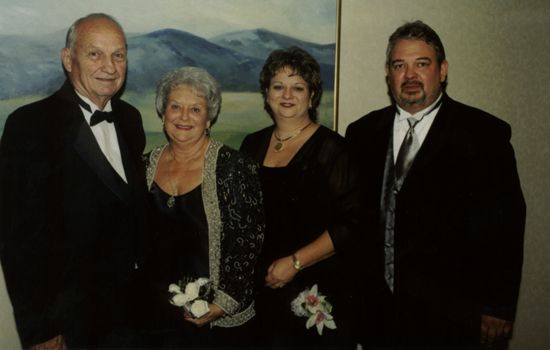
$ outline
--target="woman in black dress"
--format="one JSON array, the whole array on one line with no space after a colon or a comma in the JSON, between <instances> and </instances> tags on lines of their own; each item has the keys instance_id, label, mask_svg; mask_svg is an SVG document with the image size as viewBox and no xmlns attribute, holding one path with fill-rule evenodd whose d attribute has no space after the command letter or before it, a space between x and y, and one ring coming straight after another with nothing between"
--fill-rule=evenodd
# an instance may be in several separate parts
<instances>
[{"instance_id":1,"label":"woman in black dress","mask_svg":"<svg viewBox=\"0 0 550 350\"><path fill-rule=\"evenodd\" d=\"M203 68L185 67L167 73L161 80L157 88L156 107L169 143L152 150L147 156L147 178L152 206L154 238L150 246L151 252L147 265L149 296L142 303L147 311L148 324L145 343L152 348L240 348L246 345L248 321L254 316L253 289L253 271L263 239L264 221L261 189L255 162L209 137L209 129L216 119L220 109L221 95L218 83ZM210 281L209 311L203 316L194 315L169 303L169 284L179 284L183 292L187 283L204 277Z\"/></svg>"},{"instance_id":2,"label":"woman in black dress","mask_svg":"<svg viewBox=\"0 0 550 350\"><path fill-rule=\"evenodd\" d=\"M359 214L357 183L343 138L331 130L316 123L317 109L321 99L322 89L319 64L305 51L296 47L285 50L275 50L268 58L261 73L260 82L265 108L275 124L247 136L241 146L241 151L250 155L262 165L260 171L266 217L266 229L265 240L256 270L257 294L256 303L259 345L269 348L353 348L350 319L353 306L351 298L354 281L350 277L347 257L357 232ZM327 322L320 336L316 326L306 329L306 317L295 315L290 304L303 290L317 285L319 293L325 295L333 307L331 311L336 328L330 329L331 324Z\"/></svg>"}]
</instances>

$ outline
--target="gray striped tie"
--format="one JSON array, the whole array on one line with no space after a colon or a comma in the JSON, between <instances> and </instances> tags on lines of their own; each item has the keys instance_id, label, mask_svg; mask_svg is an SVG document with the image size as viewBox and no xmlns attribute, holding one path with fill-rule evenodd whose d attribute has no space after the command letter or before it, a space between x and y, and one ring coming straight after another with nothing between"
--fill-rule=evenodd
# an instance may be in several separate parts
<instances>
[{"instance_id":1,"label":"gray striped tie","mask_svg":"<svg viewBox=\"0 0 550 350\"><path fill-rule=\"evenodd\" d=\"M401 146L399 150L395 165L395 172L397 183L401 184L407 173L412 164L416 154L420 146L417 136L414 129L419 120L412 118L408 118L407 121L409 125L409 128Z\"/></svg>"}]
</instances>

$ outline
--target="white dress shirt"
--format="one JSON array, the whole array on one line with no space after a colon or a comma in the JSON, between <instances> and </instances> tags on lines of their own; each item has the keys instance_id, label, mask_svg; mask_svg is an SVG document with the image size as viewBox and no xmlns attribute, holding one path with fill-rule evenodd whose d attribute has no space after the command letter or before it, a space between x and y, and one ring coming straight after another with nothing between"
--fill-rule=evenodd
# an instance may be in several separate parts
<instances>
[{"instance_id":1,"label":"white dress shirt","mask_svg":"<svg viewBox=\"0 0 550 350\"><path fill-rule=\"evenodd\" d=\"M114 123L110 123L103 121L91 127L91 129L100 148L103 153L113 168L126 183L128 178L126 178L119 146L118 139ZM77 92L77 95L86 103L90 106L91 112L80 106L84 116L89 126L92 114L99 109L91 100ZM111 102L108 101L103 111L109 112L112 111Z\"/></svg>"},{"instance_id":2,"label":"white dress shirt","mask_svg":"<svg viewBox=\"0 0 550 350\"><path fill-rule=\"evenodd\" d=\"M394 163L397 158L398 153L402 143L409 128L409 125L407 119L411 117L420 120L415 126L414 130L418 138L419 145L421 146L441 106L439 102L443 95L440 95L431 105L420 111L412 115L397 105L397 111L394 119L393 138L393 145Z\"/></svg>"}]
</instances>

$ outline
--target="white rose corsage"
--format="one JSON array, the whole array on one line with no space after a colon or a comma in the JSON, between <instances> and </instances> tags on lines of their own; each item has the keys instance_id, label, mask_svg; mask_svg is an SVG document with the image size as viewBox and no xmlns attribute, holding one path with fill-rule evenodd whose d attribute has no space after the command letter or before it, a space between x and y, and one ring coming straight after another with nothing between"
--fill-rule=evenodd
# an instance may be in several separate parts
<instances>
[{"instance_id":1,"label":"white rose corsage","mask_svg":"<svg viewBox=\"0 0 550 350\"><path fill-rule=\"evenodd\" d=\"M326 300L326 296L319 293L316 283L311 289L307 289L300 293L291 303L291 309L296 316L308 318L306 322L306 328L309 329L315 325L319 335L322 335L324 326L330 329L337 329L333 316L331 315L332 309L332 305Z\"/></svg>"},{"instance_id":2,"label":"white rose corsage","mask_svg":"<svg viewBox=\"0 0 550 350\"><path fill-rule=\"evenodd\" d=\"M211 281L206 278L199 278L193 281L186 282L183 280L178 282L178 284L170 284L168 290L170 297L169 302L174 306L181 307L196 318L200 318L209 312L209 304L212 294Z\"/></svg>"}]
</instances>

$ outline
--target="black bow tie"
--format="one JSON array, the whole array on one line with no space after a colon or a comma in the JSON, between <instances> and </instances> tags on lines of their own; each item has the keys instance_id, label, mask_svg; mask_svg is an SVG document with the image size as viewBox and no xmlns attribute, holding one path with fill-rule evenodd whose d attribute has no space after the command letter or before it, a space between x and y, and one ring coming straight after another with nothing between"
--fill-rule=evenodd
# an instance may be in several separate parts
<instances>
[{"instance_id":1,"label":"black bow tie","mask_svg":"<svg viewBox=\"0 0 550 350\"><path fill-rule=\"evenodd\" d=\"M97 110L96 110L91 117L90 122L90 126L93 126L103 121L105 121L111 124L114 120L114 113L112 112L108 112Z\"/></svg>"},{"instance_id":2,"label":"black bow tie","mask_svg":"<svg viewBox=\"0 0 550 350\"><path fill-rule=\"evenodd\" d=\"M90 126L93 126L103 121L105 121L109 123L113 122L115 116L113 112L108 112L97 110L92 114L90 121ZM83 108L89 112L91 112L91 110L90 106L79 97L77 95L79 105Z\"/></svg>"}]
</instances>

